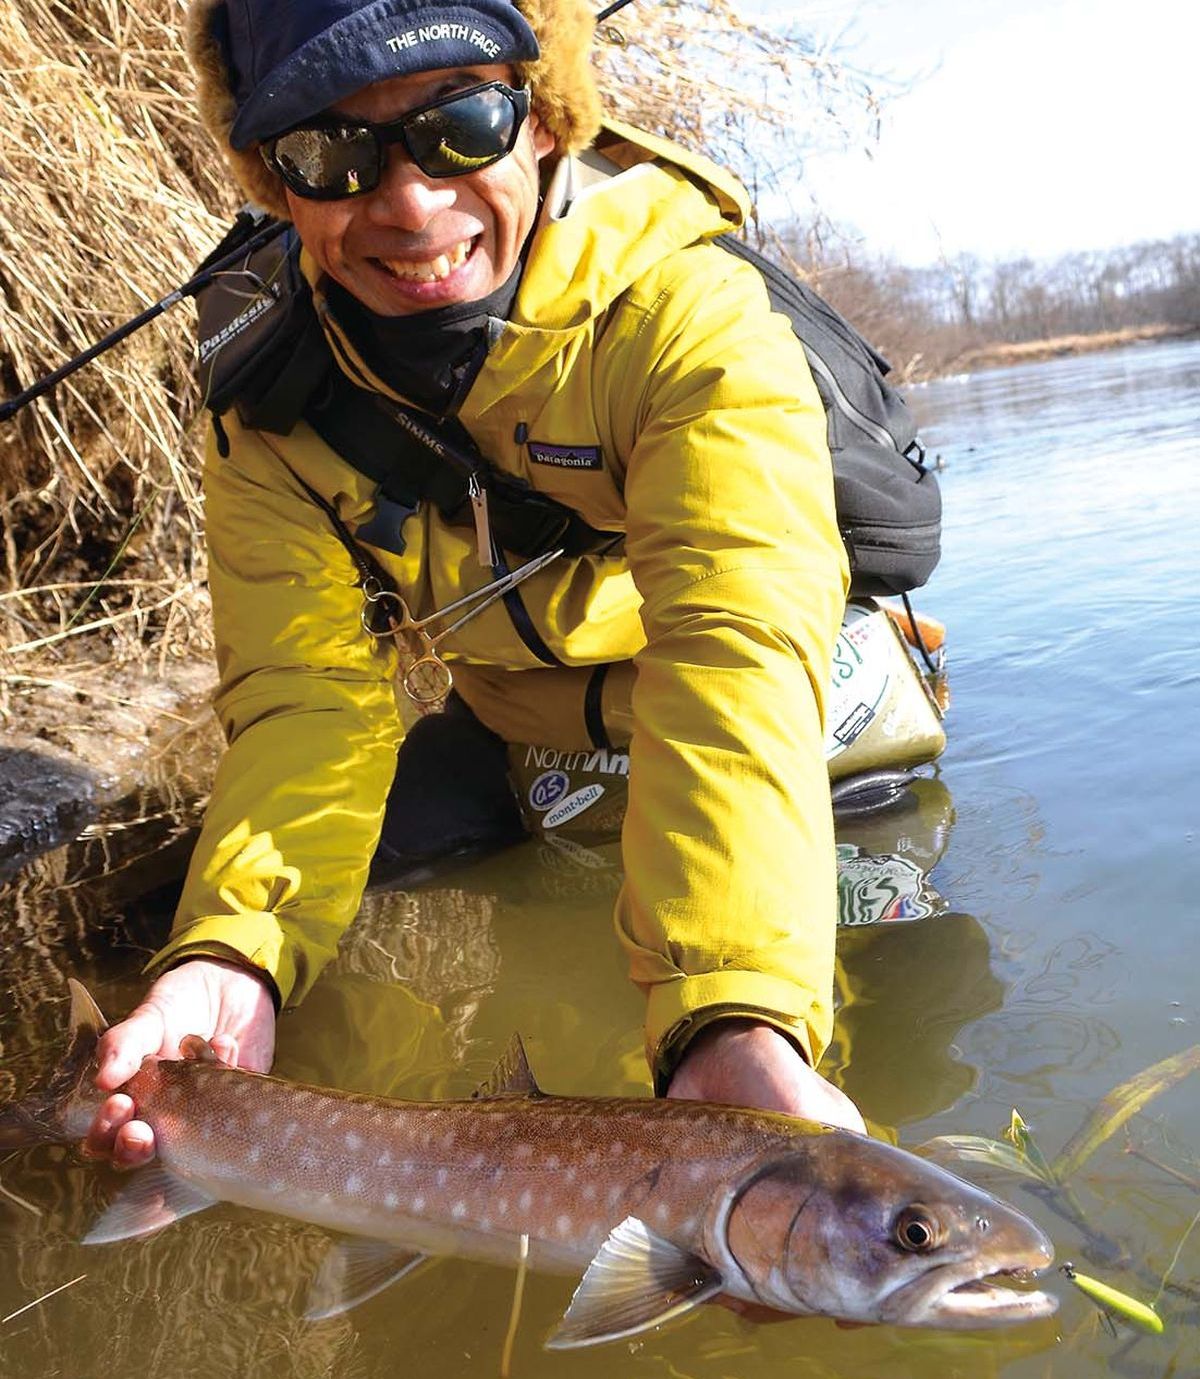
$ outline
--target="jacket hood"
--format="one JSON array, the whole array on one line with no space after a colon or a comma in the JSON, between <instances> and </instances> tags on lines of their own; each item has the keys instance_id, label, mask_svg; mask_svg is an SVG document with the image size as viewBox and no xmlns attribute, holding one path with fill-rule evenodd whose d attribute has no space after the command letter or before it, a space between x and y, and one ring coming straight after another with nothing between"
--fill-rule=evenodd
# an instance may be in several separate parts
<instances>
[{"instance_id":1,"label":"jacket hood","mask_svg":"<svg viewBox=\"0 0 1200 1379\"><path fill-rule=\"evenodd\" d=\"M633 283L675 251L740 228L750 209L746 193L736 178L706 158L619 121L606 119L594 149L559 164L550 182L535 233L535 252L530 255L510 320L516 330L571 331L603 312Z\"/></svg>"},{"instance_id":2,"label":"jacket hood","mask_svg":"<svg viewBox=\"0 0 1200 1379\"><path fill-rule=\"evenodd\" d=\"M536 60L516 64L517 81L530 87L532 106L541 124L552 133L560 155L584 149L595 136L600 120L600 100L590 59L596 18L587 0L518 0L517 6L538 38L541 54ZM233 149L230 138L237 112L227 47L228 19L225 0L192 0L186 19L187 50L196 76L198 105L202 120L217 143L241 189L251 201L281 219L291 219L281 179L263 163L256 143L242 150Z\"/></svg>"}]
</instances>

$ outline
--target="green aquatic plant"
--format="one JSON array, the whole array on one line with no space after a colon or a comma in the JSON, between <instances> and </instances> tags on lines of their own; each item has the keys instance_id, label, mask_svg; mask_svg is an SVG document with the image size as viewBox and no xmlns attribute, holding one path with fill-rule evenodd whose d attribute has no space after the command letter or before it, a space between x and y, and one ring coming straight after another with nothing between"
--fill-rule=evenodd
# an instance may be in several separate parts
<instances>
[{"instance_id":1,"label":"green aquatic plant","mask_svg":"<svg viewBox=\"0 0 1200 1379\"><path fill-rule=\"evenodd\" d=\"M1079 1229L1096 1255L1119 1268L1133 1263L1128 1250L1095 1230L1069 1183L1093 1154L1152 1100L1200 1067L1200 1043L1158 1062L1118 1085L1097 1104L1077 1131L1052 1161L1043 1153L1031 1129L1015 1107L1002 1139L973 1135L949 1135L934 1137L918 1147L917 1152L939 1160L956 1159L987 1164L1029 1179L1050 1207ZM1190 1235L1200 1221L1198 1212L1184 1232L1152 1302L1143 1302L1099 1280L1077 1272L1071 1264L1063 1265L1063 1274L1110 1319L1115 1316L1144 1331L1160 1335L1164 1325L1156 1310Z\"/></svg>"}]
</instances>

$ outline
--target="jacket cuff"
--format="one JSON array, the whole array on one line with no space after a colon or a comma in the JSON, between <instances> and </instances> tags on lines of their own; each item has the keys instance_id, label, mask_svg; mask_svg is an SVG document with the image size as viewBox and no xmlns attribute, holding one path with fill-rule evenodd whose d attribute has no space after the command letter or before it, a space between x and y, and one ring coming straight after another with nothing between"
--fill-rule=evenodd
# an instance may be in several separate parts
<instances>
[{"instance_id":1,"label":"jacket cuff","mask_svg":"<svg viewBox=\"0 0 1200 1379\"><path fill-rule=\"evenodd\" d=\"M785 980L762 973L729 970L686 977L650 988L646 1019L647 1054L656 1095L663 1096L688 1044L702 1029L719 1020L733 1018L758 1020L779 1030L794 1043L810 1066L815 1067L829 1040L829 1001L821 1001L811 992Z\"/></svg>"},{"instance_id":2,"label":"jacket cuff","mask_svg":"<svg viewBox=\"0 0 1200 1379\"><path fill-rule=\"evenodd\" d=\"M210 957L241 964L264 978L275 1000L277 1011L287 1004L297 985L298 974L292 945L288 942L276 916L271 913L242 913L236 915L207 917L196 920L172 935L167 944L149 960L142 973L155 978L182 961L197 957Z\"/></svg>"}]
</instances>

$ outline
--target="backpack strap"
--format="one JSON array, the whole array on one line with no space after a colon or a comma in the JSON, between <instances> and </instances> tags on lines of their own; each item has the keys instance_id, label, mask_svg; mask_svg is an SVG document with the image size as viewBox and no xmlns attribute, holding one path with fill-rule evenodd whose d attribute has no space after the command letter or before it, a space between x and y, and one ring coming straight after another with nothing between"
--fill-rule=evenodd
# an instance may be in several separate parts
<instances>
[{"instance_id":1,"label":"backpack strap","mask_svg":"<svg viewBox=\"0 0 1200 1379\"><path fill-rule=\"evenodd\" d=\"M423 501L432 502L450 524L478 526L482 556L485 546L531 556L561 548L567 555L614 554L624 535L592 528L579 514L516 477L492 468L460 422L441 422L356 385L337 365L316 313L310 289L299 268L300 242L293 229L249 256L241 267L224 274L204 293L200 305L200 382L205 405L218 417L234 407L245 427L287 436L302 418L348 463L379 485L381 498L376 518L360 531L363 541L402 554L401 524ZM478 520L481 493L485 498L490 537L486 542Z\"/></svg>"}]
</instances>

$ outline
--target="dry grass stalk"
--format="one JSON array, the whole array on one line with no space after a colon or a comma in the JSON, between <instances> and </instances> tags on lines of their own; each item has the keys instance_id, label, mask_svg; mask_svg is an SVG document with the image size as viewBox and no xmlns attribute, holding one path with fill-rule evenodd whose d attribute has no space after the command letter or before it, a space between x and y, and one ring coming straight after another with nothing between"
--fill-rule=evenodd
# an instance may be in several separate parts
<instances>
[{"instance_id":1,"label":"dry grass stalk","mask_svg":"<svg viewBox=\"0 0 1200 1379\"><path fill-rule=\"evenodd\" d=\"M10 396L126 319L184 277L217 235L232 199L191 111L190 82L178 35L182 0L150 0L133 7L114 0L26 0L0 9L0 95L7 112L0 134L0 172L7 189L0 215L0 392ZM186 433L194 400L188 315L181 311L118 347L0 429L0 522L4 539L0 586L29 596L0 603L0 646L15 656L65 642L73 615L105 572L119 576L88 609L94 630L85 654L131 655L164 624L135 581L159 582L157 603L190 601L203 628L198 537L200 514L193 446ZM73 584L80 588L33 591L37 586Z\"/></svg>"}]
</instances>

